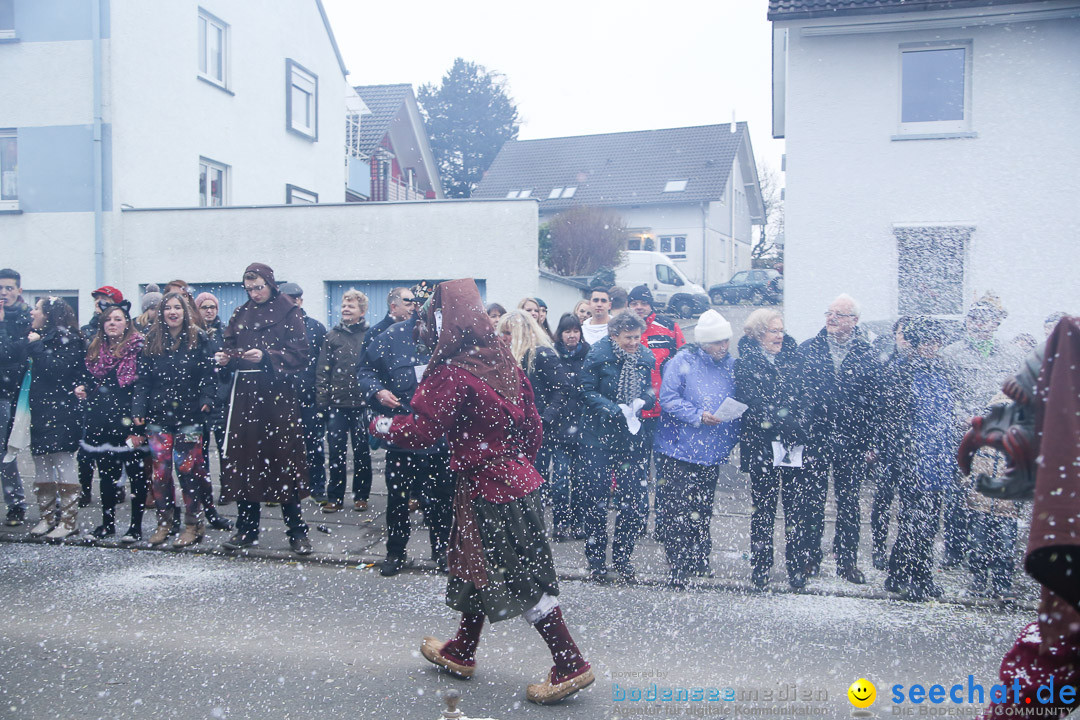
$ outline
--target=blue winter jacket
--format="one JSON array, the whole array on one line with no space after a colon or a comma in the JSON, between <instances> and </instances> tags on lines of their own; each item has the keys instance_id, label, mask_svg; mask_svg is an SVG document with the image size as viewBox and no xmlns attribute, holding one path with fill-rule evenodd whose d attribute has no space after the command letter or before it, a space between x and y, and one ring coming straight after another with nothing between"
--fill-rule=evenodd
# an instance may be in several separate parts
<instances>
[{"instance_id":1,"label":"blue winter jacket","mask_svg":"<svg viewBox=\"0 0 1080 720\"><path fill-rule=\"evenodd\" d=\"M726 397L735 397L734 360L729 354L717 363L699 346L687 345L668 361L664 369L659 399L662 410L659 426L654 437L654 450L672 458L699 465L710 466L726 462L732 449L739 438L740 419L712 426L701 423L702 412L715 413Z\"/></svg>"}]
</instances>

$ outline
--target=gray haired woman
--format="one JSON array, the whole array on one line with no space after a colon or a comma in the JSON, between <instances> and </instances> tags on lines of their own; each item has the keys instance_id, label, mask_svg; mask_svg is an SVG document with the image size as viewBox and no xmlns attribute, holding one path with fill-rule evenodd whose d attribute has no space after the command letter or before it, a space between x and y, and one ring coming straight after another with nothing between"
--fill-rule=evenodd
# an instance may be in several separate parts
<instances>
[{"instance_id":1,"label":"gray haired woman","mask_svg":"<svg viewBox=\"0 0 1080 720\"><path fill-rule=\"evenodd\" d=\"M651 374L655 361L652 353L640 342L645 323L632 312L613 316L608 325L608 335L592 346L581 370L584 409L582 422L584 506L585 552L592 580L606 581L607 514L612 474L616 477L615 503L618 511L612 548L612 566L622 581L633 581L634 569L630 562L637 536L644 529L649 458L652 442L648 427L640 422L640 413L655 406L656 398L651 382Z\"/></svg>"}]
</instances>

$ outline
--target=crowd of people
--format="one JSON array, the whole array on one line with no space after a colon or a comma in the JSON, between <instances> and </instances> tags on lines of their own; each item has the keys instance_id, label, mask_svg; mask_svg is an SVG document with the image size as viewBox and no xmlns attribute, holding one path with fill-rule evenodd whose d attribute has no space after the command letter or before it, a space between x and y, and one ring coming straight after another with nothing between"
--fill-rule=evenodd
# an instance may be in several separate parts
<instances>
[{"instance_id":1,"label":"crowd of people","mask_svg":"<svg viewBox=\"0 0 1080 720\"><path fill-rule=\"evenodd\" d=\"M502 348L526 379L542 429L532 465L542 480L538 495L518 496L524 533L546 532L554 542L581 542L590 577L597 582L633 582L635 548L653 513L655 538L664 545L672 588L684 589L694 577L710 576L711 526L717 483L736 448L751 491L749 555L752 586L764 590L770 583L777 504L783 503L786 581L797 590L821 572L830 479L836 512L831 548L839 578L865 584L858 558L863 486L872 477L872 564L887 573L885 589L916 601L941 595L933 577L935 539L941 528L945 568L965 564L972 573L971 594L1010 597L1020 507L978 496L957 470L956 447L971 417L1002 401L1000 384L1020 367L1025 350L995 337L1006 311L989 292L970 306L958 336L939 320L923 316L899 318L890 337L874 337L861 326L857 301L842 294L827 307L821 331L800 344L786 332L782 313L768 308L752 311L736 339L732 326L716 309L704 312L687 338L677 323L659 313L648 286L630 288L598 288L556 321L541 298L524 297L510 309L495 303L479 309ZM0 271L0 447L21 448L13 434L20 391L27 385L38 516L29 534L60 542L79 534L78 511L90 504L95 469L103 516L92 538L116 536L116 508L130 493L131 521L120 542L142 542L144 509L155 510L156 525L144 541L186 547L203 541L207 527L235 530L222 547L232 552L257 544L262 506L280 506L293 552L312 553L300 501L311 496L325 513L369 510L373 449L386 449L386 556L379 571L389 577L406 566L411 511L424 514L432 560L445 569L453 565L462 461L447 430L409 424L438 399L417 390L441 359L423 333L434 286L396 287L388 294L386 316L369 325L367 296L353 289L343 295L338 325L328 329L303 311L303 290L293 283L278 284L271 267L253 262L241 276L248 300L223 323L217 298L178 280L142 294L138 316L118 289L106 286L93 291L95 316L81 328L66 300L48 296L27 307L16 270ZM31 522L14 452L7 452L0 472L9 527ZM486 487L499 511L477 506L483 523L507 522L497 483ZM986 475L1004 471L1003 458L984 450L977 461ZM215 499L209 463L212 444L220 455L220 495ZM486 382L492 374L463 353L456 362ZM378 417L400 419L394 432L374 430ZM237 502L236 529L216 508ZM476 615L463 590L455 607ZM495 387L501 397L519 398L517 387ZM543 508L551 510L551 528L543 527ZM351 446L352 494L346 494ZM609 512L615 512L614 533L608 538ZM1061 315L1046 319L1049 333Z\"/></svg>"}]
</instances>

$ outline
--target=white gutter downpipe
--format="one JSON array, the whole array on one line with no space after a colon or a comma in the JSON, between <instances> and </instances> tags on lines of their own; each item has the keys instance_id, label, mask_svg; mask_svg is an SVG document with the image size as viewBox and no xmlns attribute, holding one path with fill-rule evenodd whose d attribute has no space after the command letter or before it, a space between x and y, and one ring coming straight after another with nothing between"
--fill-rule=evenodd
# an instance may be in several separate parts
<instances>
[{"instance_id":1,"label":"white gutter downpipe","mask_svg":"<svg viewBox=\"0 0 1080 720\"><path fill-rule=\"evenodd\" d=\"M91 5L92 19L93 89L93 167L94 189L94 256L95 288L105 284L103 220L103 193L104 183L102 95L103 77L101 12L103 0L92 0Z\"/></svg>"}]
</instances>

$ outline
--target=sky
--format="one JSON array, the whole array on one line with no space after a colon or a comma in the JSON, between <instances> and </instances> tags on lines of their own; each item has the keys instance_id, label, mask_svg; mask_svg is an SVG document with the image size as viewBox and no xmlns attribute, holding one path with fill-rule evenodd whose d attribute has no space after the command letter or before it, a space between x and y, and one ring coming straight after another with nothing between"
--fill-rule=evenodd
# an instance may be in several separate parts
<instances>
[{"instance_id":1,"label":"sky","mask_svg":"<svg viewBox=\"0 0 1080 720\"><path fill-rule=\"evenodd\" d=\"M520 139L528 139L722 123L735 119L748 122L756 158L779 170L784 141L771 138L771 25L766 19L767 0L672 0L664 1L554 0L524 4L486 0L383 2L360 0L323 0L353 84L437 83L459 56L503 75L521 117Z\"/></svg>"}]
</instances>

